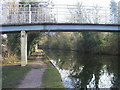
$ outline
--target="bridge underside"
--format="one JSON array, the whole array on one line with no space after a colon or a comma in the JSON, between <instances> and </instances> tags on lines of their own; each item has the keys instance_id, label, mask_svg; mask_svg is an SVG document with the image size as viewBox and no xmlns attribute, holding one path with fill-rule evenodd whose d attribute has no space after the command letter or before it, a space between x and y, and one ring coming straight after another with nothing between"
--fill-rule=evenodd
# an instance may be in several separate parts
<instances>
[{"instance_id":1,"label":"bridge underside","mask_svg":"<svg viewBox=\"0 0 120 90\"><path fill-rule=\"evenodd\" d=\"M111 25L95 24L31 24L33 25L29 24L24 24L26 25L2 25L2 30L0 32L4 33L21 32L21 66L26 66L27 62L27 34L26 32L36 31L45 32L49 32L47 31L52 32L78 32L87 31L91 31L106 32L119 32L120 30L120 25Z\"/></svg>"},{"instance_id":2,"label":"bridge underside","mask_svg":"<svg viewBox=\"0 0 120 90\"><path fill-rule=\"evenodd\" d=\"M2 30L0 30L0 32L5 33L16 32L25 31L29 32L33 31L48 32L46 31L55 32L78 32L87 31L91 31L106 32L119 32L120 30L120 25L104 24L74 24L70 23L72 24L68 23L70 24L64 23L55 24L53 23L44 23L42 24L25 24L21 25L23 24L9 25L2 25Z\"/></svg>"}]
</instances>

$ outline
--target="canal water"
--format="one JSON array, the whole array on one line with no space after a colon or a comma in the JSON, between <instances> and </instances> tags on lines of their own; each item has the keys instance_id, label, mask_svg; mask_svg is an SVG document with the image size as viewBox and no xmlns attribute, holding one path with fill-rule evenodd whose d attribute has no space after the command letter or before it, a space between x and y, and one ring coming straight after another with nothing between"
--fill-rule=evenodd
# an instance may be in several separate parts
<instances>
[{"instance_id":1,"label":"canal water","mask_svg":"<svg viewBox=\"0 0 120 90\"><path fill-rule=\"evenodd\" d=\"M51 59L50 60L58 70L61 75L62 80L66 88L120 88L120 69L119 71L120 63L120 58L118 56L104 55L83 55L79 53L75 52L72 51L72 52L55 51L51 50L53 51L48 50L50 51L45 51L47 56Z\"/></svg>"}]
</instances>

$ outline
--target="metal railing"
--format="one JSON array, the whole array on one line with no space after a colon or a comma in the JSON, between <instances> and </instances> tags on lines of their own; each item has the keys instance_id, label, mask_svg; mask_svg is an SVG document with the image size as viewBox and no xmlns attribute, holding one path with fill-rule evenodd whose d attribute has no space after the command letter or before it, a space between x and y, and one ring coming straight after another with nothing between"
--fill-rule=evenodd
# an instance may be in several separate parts
<instances>
[{"instance_id":1,"label":"metal railing","mask_svg":"<svg viewBox=\"0 0 120 90\"><path fill-rule=\"evenodd\" d=\"M111 7L102 8L104 7L94 6L90 6L74 5L50 5L32 4L3 4L2 7L2 14L1 12L2 20L1 24L23 24L32 23L30 24L39 23L82 23L99 24L119 24L120 16L120 9L117 8L113 9L109 8Z\"/></svg>"}]
</instances>

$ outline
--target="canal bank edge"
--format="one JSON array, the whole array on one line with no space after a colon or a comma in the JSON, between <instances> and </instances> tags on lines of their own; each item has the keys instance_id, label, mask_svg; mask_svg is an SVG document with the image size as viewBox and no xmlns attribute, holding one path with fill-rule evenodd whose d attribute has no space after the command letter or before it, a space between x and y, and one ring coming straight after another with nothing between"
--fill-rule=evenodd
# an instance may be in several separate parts
<instances>
[{"instance_id":1,"label":"canal bank edge","mask_svg":"<svg viewBox=\"0 0 120 90\"><path fill-rule=\"evenodd\" d=\"M50 60L51 59L47 56L46 55L47 59L46 61L45 59L45 64L46 62L48 66L43 75L41 88L64 88L65 89L64 83L62 81L61 76L59 72L54 65Z\"/></svg>"}]
</instances>

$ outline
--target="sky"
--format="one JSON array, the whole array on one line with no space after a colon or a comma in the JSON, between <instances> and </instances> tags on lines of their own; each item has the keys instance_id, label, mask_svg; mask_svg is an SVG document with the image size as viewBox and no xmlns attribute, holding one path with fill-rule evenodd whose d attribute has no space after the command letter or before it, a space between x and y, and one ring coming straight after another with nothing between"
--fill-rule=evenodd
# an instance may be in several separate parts
<instances>
[{"instance_id":1,"label":"sky","mask_svg":"<svg viewBox=\"0 0 120 90\"><path fill-rule=\"evenodd\" d=\"M50 0L53 1L55 4L76 4L77 2L82 2L84 5L89 5L89 6L92 6L92 5L99 5L99 6L103 6L106 7L109 6L111 0ZM19 0L4 0L4 1L19 1ZM117 2L120 1L120 0L113 0ZM47 1L47 0L43 0L43 1ZM3 1L3 0L0 0L0 1ZM32 1L35 1L35 0ZM39 1L39 0L36 0ZM40 1L42 1L40 0ZM28 0L29 1L29 0ZM48 1L49 1L49 0Z\"/></svg>"},{"instance_id":2,"label":"sky","mask_svg":"<svg viewBox=\"0 0 120 90\"><path fill-rule=\"evenodd\" d=\"M82 2L83 5L94 6L92 5L97 5L105 7L108 7L110 5L110 1L112 0L52 0L54 3L59 4L76 4L78 2ZM115 2L119 2L120 0L114 0Z\"/></svg>"}]
</instances>

